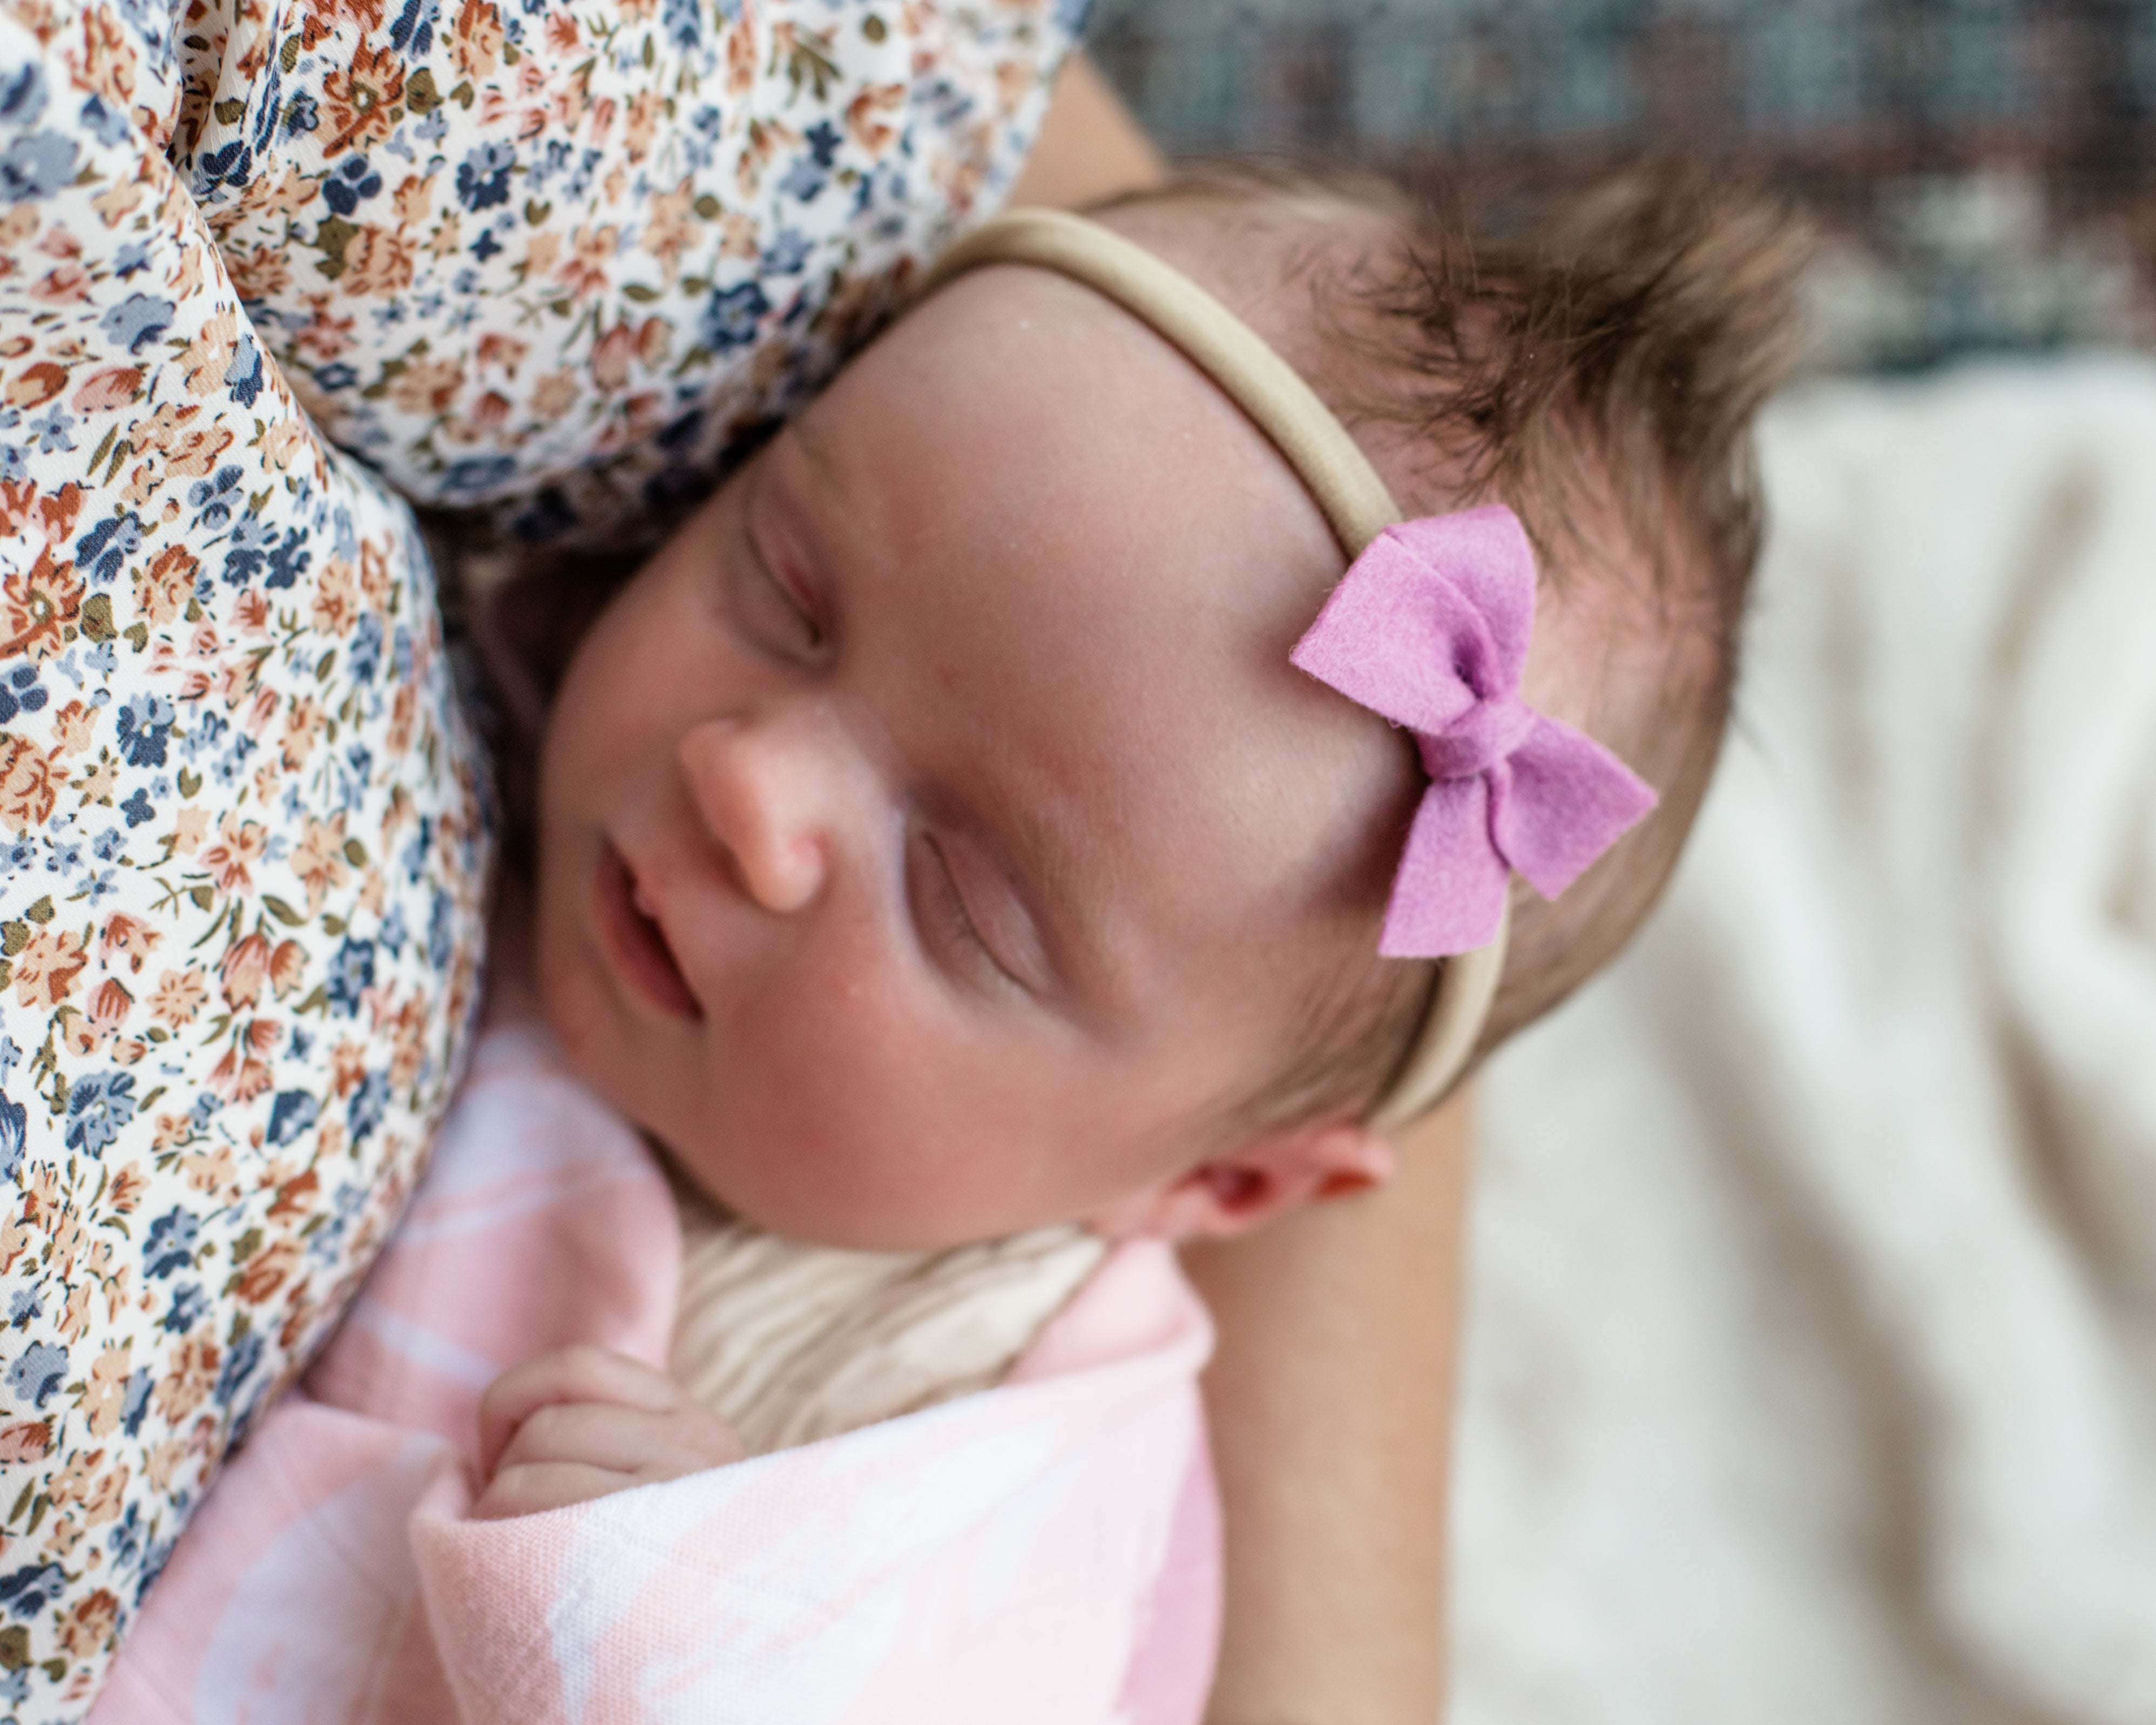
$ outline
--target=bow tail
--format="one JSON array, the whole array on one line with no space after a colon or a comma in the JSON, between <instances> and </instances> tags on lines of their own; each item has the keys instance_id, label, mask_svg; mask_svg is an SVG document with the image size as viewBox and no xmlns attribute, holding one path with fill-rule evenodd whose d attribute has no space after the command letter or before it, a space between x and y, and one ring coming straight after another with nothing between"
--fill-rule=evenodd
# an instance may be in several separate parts
<instances>
[{"instance_id":1,"label":"bow tail","mask_svg":"<svg viewBox=\"0 0 2156 1725\"><path fill-rule=\"evenodd\" d=\"M1381 955L1397 957L1436 957L1471 951L1494 939L1501 922L1508 879L1508 868L1493 845L1487 776L1431 782L1414 815L1387 910L1379 944Z\"/></svg>"},{"instance_id":2,"label":"bow tail","mask_svg":"<svg viewBox=\"0 0 2156 1725\"><path fill-rule=\"evenodd\" d=\"M1657 793L1609 750L1579 732L1538 715L1532 730L1509 757L1507 780L1497 794L1489 829L1510 864L1546 899L1553 900L1626 831L1656 805Z\"/></svg>"}]
</instances>

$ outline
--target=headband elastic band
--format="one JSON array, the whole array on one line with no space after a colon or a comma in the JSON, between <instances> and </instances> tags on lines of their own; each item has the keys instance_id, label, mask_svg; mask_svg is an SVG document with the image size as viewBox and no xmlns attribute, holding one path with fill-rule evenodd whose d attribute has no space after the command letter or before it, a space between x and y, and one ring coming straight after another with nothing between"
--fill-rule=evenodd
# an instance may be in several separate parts
<instances>
[{"instance_id":1,"label":"headband elastic band","mask_svg":"<svg viewBox=\"0 0 2156 1725\"><path fill-rule=\"evenodd\" d=\"M1351 564L1382 531L1404 519L1388 490L1351 436L1304 381L1260 337L1209 293L1143 248L1099 224L1066 213L1030 208L993 218L943 254L922 279L923 295L970 270L997 264L1022 264L1045 269L1095 289L1154 330L1207 375L1276 446L1304 483ZM1494 939L1480 948L1443 959L1424 1017L1409 1050L1367 1118L1375 1131L1396 1131L1440 1101L1467 1065L1494 1001L1503 967L1507 929L1502 919Z\"/></svg>"}]
</instances>

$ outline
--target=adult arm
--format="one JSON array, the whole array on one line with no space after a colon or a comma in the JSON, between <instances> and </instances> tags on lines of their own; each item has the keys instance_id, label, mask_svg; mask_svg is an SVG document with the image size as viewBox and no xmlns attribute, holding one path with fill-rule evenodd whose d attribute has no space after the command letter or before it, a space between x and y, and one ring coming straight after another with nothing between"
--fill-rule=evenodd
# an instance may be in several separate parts
<instances>
[{"instance_id":1,"label":"adult arm","mask_svg":"<svg viewBox=\"0 0 2156 1725\"><path fill-rule=\"evenodd\" d=\"M1011 203L1075 208L1158 182L1166 172L1163 160L1096 68L1081 53L1073 53L1060 72L1037 141L1011 194Z\"/></svg>"},{"instance_id":2,"label":"adult arm","mask_svg":"<svg viewBox=\"0 0 2156 1725\"><path fill-rule=\"evenodd\" d=\"M1443 1605L1450 1432L1469 1142L1469 1104L1460 1098L1411 1130L1402 1142L1402 1174L1388 1190L1307 1210L1248 1239L1189 1250L1185 1263L1219 1322L1219 1348L1204 1384L1224 1506L1227 1613L1210 1725L1435 1725L1444 1702Z\"/></svg>"}]
</instances>

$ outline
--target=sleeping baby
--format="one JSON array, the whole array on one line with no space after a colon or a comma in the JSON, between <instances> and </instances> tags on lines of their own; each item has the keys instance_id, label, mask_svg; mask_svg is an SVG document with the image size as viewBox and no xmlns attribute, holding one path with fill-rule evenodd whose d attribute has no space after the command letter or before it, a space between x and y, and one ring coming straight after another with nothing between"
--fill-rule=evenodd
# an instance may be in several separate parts
<instances>
[{"instance_id":1,"label":"sleeping baby","mask_svg":"<svg viewBox=\"0 0 2156 1725\"><path fill-rule=\"evenodd\" d=\"M670 1481L685 1527L779 1453L1005 1383L1052 1377L1145 1302L1095 1292L1139 1243L1229 1235L1389 1177L1392 1131L1437 1102L1488 1050L1563 998L1623 944L1666 879L1717 756L1759 524L1746 426L1785 357L1793 237L1774 213L1677 176L1613 183L1529 244L1476 247L1383 187L1239 172L1193 176L1081 218L1027 212L989 223L938 265L908 311L720 489L622 591L583 638L554 696L540 765L530 981L555 1051L527 1025L495 1032L479 1063L510 1064L660 1158L685 1242L661 1346L550 1345L495 1379L456 1378L480 1423L468 1512L418 1541L433 1636L454 1640L488 1527L543 1528L547 1643L570 1692L571 1557L599 1525L644 1562L654 1533L594 1519ZM393 1332L362 1301L311 1387L321 1404L395 1424L383 1378L351 1362ZM444 1132L443 1154L513 1165L531 1111L482 1109L475 1081ZM546 1711L466 1671L449 1680L464 1718ZM449 1224L426 1197L382 1277ZM234 1523L214 1497L172 1569Z\"/></svg>"},{"instance_id":2,"label":"sleeping baby","mask_svg":"<svg viewBox=\"0 0 2156 1725\"><path fill-rule=\"evenodd\" d=\"M679 531L591 630L561 687L543 757L536 966L548 1018L580 1073L661 1147L688 1188L787 1240L921 1253L1064 1225L1012 1276L1052 1309L1106 1239L1221 1235L1388 1177L1394 1152L1380 1132L1430 1103L1473 1059L1561 998L1623 942L1666 879L1716 755L1758 523L1743 434L1785 340L1789 237L1760 211L1676 185L1613 187L1546 253L1470 254L1386 191L1236 173L1188 180L1101 213L1111 242L1070 218L1015 216L963 247L930 294ZM485 1513L511 1513L734 1459L739 1440L680 1377L585 1353L532 1361L489 1395ZM1419 651L1436 662L1393 708L1356 680ZM1387 559L1434 567L1407 595L1354 592ZM1512 873L1563 901L1524 900L1498 957ZM1419 522L1364 551L1398 503ZM1210 320L1189 281L1240 319ZM1347 675L1297 669L1329 653Z\"/></svg>"}]
</instances>

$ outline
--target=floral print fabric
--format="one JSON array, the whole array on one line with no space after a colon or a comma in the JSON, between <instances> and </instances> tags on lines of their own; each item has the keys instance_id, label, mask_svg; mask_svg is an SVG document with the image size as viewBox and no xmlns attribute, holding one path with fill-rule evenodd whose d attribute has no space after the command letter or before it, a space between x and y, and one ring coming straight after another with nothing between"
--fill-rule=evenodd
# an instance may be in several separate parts
<instances>
[{"instance_id":1,"label":"floral print fabric","mask_svg":"<svg viewBox=\"0 0 2156 1725\"><path fill-rule=\"evenodd\" d=\"M325 451L251 331L187 190L129 116L156 95L154 45L95 12L40 20L0 16L0 1692L21 1719L80 1715L107 1654L229 1444L318 1340L400 1206L447 1090L475 993L483 850L472 748L454 716L431 584L408 509L356 461Z\"/></svg>"},{"instance_id":2,"label":"floral print fabric","mask_svg":"<svg viewBox=\"0 0 2156 1725\"><path fill-rule=\"evenodd\" d=\"M486 854L476 755L448 685L430 571L400 490L545 536L572 531L620 543L719 466L729 446L810 391L960 219L992 206L1021 159L1072 23L1040 6L516 0L0 0L0 1717L79 1719L121 1633L229 1446L316 1346L401 1209L456 1072L475 1001Z\"/></svg>"},{"instance_id":3,"label":"floral print fabric","mask_svg":"<svg viewBox=\"0 0 2156 1725\"><path fill-rule=\"evenodd\" d=\"M324 449L247 323L198 213L138 119L159 98L155 44L106 14L0 15L0 1692L21 1720L78 1717L113 1644L230 1443L316 1343L400 1207L449 1086L475 995L484 853L472 752L448 687L432 585L408 509L359 464Z\"/></svg>"},{"instance_id":4,"label":"floral print fabric","mask_svg":"<svg viewBox=\"0 0 2156 1725\"><path fill-rule=\"evenodd\" d=\"M732 0L228 0L197 3L180 44L183 87L172 154L219 245L261 341L331 440L361 453L410 498L452 506L495 505L495 517L527 537L631 538L678 497L702 490L741 434L803 399L887 310L894 286L973 211L993 207L1021 162L1082 6L989 0L974 5Z\"/></svg>"}]
</instances>

